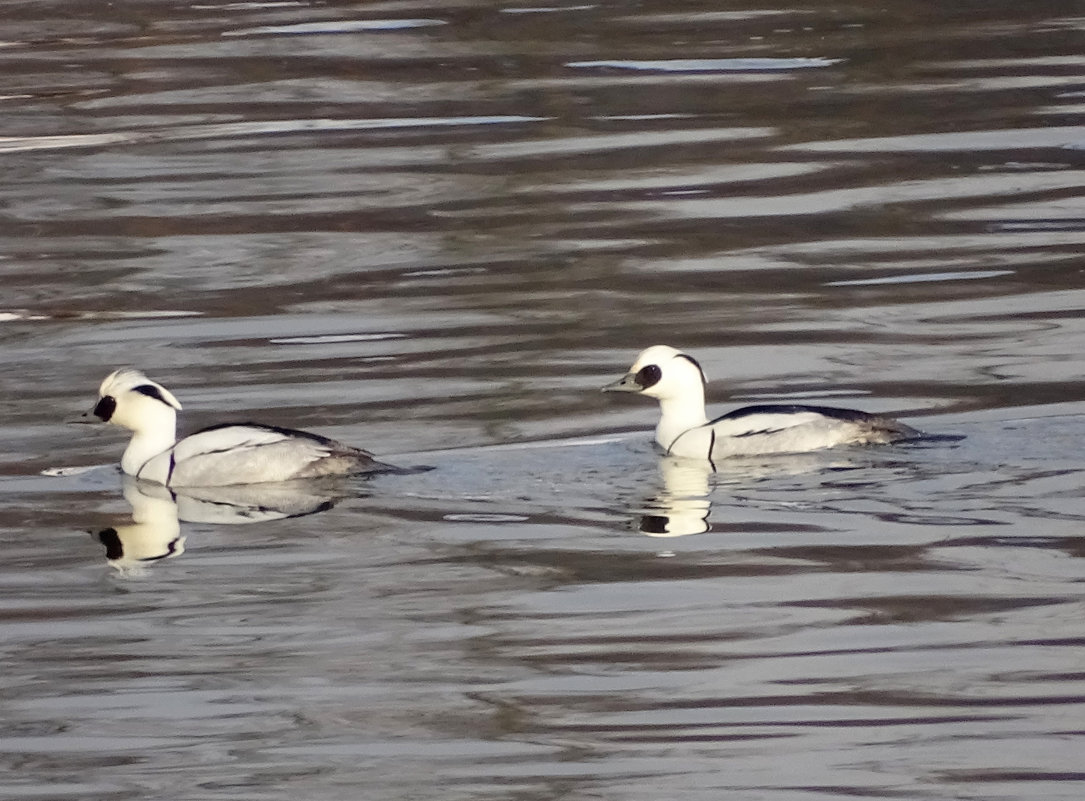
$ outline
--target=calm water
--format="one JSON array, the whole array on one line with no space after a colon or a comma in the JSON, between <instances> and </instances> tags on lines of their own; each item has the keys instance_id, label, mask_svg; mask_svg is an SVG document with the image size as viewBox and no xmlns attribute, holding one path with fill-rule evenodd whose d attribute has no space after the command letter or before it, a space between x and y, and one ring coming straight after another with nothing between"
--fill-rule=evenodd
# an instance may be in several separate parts
<instances>
[{"instance_id":1,"label":"calm water","mask_svg":"<svg viewBox=\"0 0 1085 801\"><path fill-rule=\"evenodd\" d=\"M0 797L36 799L839 799L1080 799L1085 792L1085 497L1085 265L1083 12L1076 2L715 4L710 3L236 2L58 2L0 4L0 355ZM431 472L170 498L120 480L121 432L65 423L91 406L103 375L121 364L139 365L182 398L187 429L231 418L311 428ZM651 445L652 403L598 393L648 344L686 347L706 366L714 405L801 398L898 414L944 440L702 467L659 458Z\"/></svg>"}]
</instances>

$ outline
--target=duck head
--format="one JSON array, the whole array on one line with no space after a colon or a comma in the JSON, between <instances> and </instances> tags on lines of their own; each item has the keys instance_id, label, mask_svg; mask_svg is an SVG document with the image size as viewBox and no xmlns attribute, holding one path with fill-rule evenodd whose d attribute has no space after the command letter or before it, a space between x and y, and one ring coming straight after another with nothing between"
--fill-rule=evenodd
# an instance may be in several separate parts
<instances>
[{"instance_id":1,"label":"duck head","mask_svg":"<svg viewBox=\"0 0 1085 801\"><path fill-rule=\"evenodd\" d=\"M170 392L135 369L125 368L114 371L104 379L99 388L99 399L91 413L104 422L115 424L137 433L175 423L177 411L181 410L181 404Z\"/></svg>"},{"instance_id":2,"label":"duck head","mask_svg":"<svg viewBox=\"0 0 1085 801\"><path fill-rule=\"evenodd\" d=\"M138 475L140 469L149 459L171 447L175 443L177 411L181 410L181 404L170 392L135 369L125 368L113 372L100 384L98 401L90 414L105 422L123 427L133 432L133 436L120 462L123 472L130 475Z\"/></svg>"},{"instance_id":3,"label":"duck head","mask_svg":"<svg viewBox=\"0 0 1085 801\"><path fill-rule=\"evenodd\" d=\"M705 377L699 363L692 357L672 347L659 345L650 347L640 353L624 377L601 388L605 392L613 391L634 393L658 399L661 409L661 418L656 430L656 439L665 449L682 432L708 422L705 413Z\"/></svg>"},{"instance_id":4,"label":"duck head","mask_svg":"<svg viewBox=\"0 0 1085 801\"><path fill-rule=\"evenodd\" d=\"M637 393L661 400L696 397L700 397L703 406L705 383L704 374L698 362L692 357L672 347L660 345L648 348L639 354L627 374L617 381L603 387L602 391L617 391Z\"/></svg>"}]
</instances>

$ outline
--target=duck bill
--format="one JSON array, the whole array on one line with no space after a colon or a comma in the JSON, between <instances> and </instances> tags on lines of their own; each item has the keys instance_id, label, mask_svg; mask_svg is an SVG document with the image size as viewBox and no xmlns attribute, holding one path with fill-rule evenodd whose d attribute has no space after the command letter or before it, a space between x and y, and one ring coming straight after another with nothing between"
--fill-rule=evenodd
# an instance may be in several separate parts
<instances>
[{"instance_id":1,"label":"duck bill","mask_svg":"<svg viewBox=\"0 0 1085 801\"><path fill-rule=\"evenodd\" d=\"M78 416L66 418L63 421L64 424L91 425L97 425L103 422L94 415L92 410L89 410Z\"/></svg>"},{"instance_id":2,"label":"duck bill","mask_svg":"<svg viewBox=\"0 0 1085 801\"><path fill-rule=\"evenodd\" d=\"M627 374L618 380L602 387L600 391L607 392L627 392L638 393L642 391L643 387L636 383L636 374L631 372Z\"/></svg>"},{"instance_id":3,"label":"duck bill","mask_svg":"<svg viewBox=\"0 0 1085 801\"><path fill-rule=\"evenodd\" d=\"M96 404L92 409L86 411L77 417L65 419L64 422L68 424L80 424L93 425L100 424L107 421L111 417L115 407L115 402L102 398Z\"/></svg>"}]
</instances>

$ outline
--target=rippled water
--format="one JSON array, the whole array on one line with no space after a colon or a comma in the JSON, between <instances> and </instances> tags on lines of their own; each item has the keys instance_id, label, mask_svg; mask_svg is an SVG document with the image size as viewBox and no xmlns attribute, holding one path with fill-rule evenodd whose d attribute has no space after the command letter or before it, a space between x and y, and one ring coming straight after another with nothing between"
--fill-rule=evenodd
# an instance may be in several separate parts
<instances>
[{"instance_id":1,"label":"rippled water","mask_svg":"<svg viewBox=\"0 0 1085 801\"><path fill-rule=\"evenodd\" d=\"M1081 446L1085 431L1085 241L1082 13L1073 3L723 5L687 2L567 4L252 2L76 4L4 4L0 109L0 545L0 795L13 798L402 799L918 798L1079 799L1085 791L1081 754L1085 700ZM182 398L186 427L245 418L318 430L428 473L173 498L120 480L121 432L66 424L91 405L102 376L121 363L139 365ZM648 344L688 348L707 369L714 405L804 398L896 414L941 437L920 444L704 465L661 459L651 447L652 404L598 393Z\"/></svg>"}]
</instances>

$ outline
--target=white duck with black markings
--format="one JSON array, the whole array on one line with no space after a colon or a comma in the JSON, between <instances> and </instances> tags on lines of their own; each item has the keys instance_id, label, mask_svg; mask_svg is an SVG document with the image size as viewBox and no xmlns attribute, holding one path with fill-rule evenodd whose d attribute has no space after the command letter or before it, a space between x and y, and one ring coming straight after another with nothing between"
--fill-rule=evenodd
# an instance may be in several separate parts
<instances>
[{"instance_id":1,"label":"white duck with black markings","mask_svg":"<svg viewBox=\"0 0 1085 801\"><path fill-rule=\"evenodd\" d=\"M114 371L101 383L98 402L91 413L103 421L129 429L134 433L121 459L122 472L137 478L173 487L207 487L274 482L334 475L399 472L400 468L377 461L369 452L311 433L255 423L226 424L209 427L176 441L177 412L182 408L180 402L166 389L137 370L127 368Z\"/></svg>"},{"instance_id":2,"label":"white duck with black markings","mask_svg":"<svg viewBox=\"0 0 1085 801\"><path fill-rule=\"evenodd\" d=\"M850 409L810 405L758 405L741 408L712 420L705 415L706 381L701 367L693 357L669 346L653 346L641 352L627 374L619 380L603 387L603 391L631 392L655 398L660 403L661 417L656 429L656 441L667 454L713 461L726 457L805 452L841 445L884 444L921 437L920 432L892 418Z\"/></svg>"}]
</instances>

